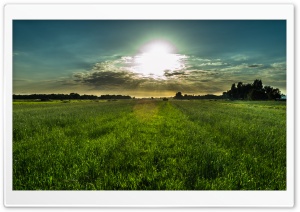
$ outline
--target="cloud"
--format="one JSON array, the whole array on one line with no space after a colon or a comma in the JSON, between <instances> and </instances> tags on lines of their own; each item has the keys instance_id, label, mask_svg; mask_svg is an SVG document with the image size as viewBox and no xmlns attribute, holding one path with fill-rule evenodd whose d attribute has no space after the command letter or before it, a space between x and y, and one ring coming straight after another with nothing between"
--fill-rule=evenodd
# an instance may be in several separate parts
<instances>
[{"instance_id":1,"label":"cloud","mask_svg":"<svg viewBox=\"0 0 300 212\"><path fill-rule=\"evenodd\" d=\"M26 52L20 51L14 51L13 54L13 56L22 56L20 55L25 56L28 54Z\"/></svg>"},{"instance_id":2,"label":"cloud","mask_svg":"<svg viewBox=\"0 0 300 212\"><path fill-rule=\"evenodd\" d=\"M173 71L173 72L169 70L165 70L164 72L164 76L167 77L171 77L175 76L186 75L185 71Z\"/></svg>"},{"instance_id":3,"label":"cloud","mask_svg":"<svg viewBox=\"0 0 300 212\"><path fill-rule=\"evenodd\" d=\"M210 62L198 64L198 66L219 66L228 65L228 63L217 61L219 62Z\"/></svg>"},{"instance_id":4,"label":"cloud","mask_svg":"<svg viewBox=\"0 0 300 212\"><path fill-rule=\"evenodd\" d=\"M253 65L248 65L249 68L254 68L263 67L265 65L261 64L251 64Z\"/></svg>"},{"instance_id":5,"label":"cloud","mask_svg":"<svg viewBox=\"0 0 300 212\"><path fill-rule=\"evenodd\" d=\"M277 85L281 87L286 84L286 63L285 61L283 62L273 63L268 66L264 71L265 78L264 76L266 82L273 83L270 85L276 86L278 86Z\"/></svg>"},{"instance_id":6,"label":"cloud","mask_svg":"<svg viewBox=\"0 0 300 212\"><path fill-rule=\"evenodd\" d=\"M241 61L245 61L249 59L249 57L245 55L241 54L238 54L231 57L232 60L240 62Z\"/></svg>"},{"instance_id":7,"label":"cloud","mask_svg":"<svg viewBox=\"0 0 300 212\"><path fill-rule=\"evenodd\" d=\"M275 69L284 70L286 70L286 62L278 62L276 63L272 63L270 66Z\"/></svg>"},{"instance_id":8,"label":"cloud","mask_svg":"<svg viewBox=\"0 0 300 212\"><path fill-rule=\"evenodd\" d=\"M203 58L199 58L194 56L191 56L185 60L186 65L186 69L189 70L193 70L210 69L214 69L219 68L226 67L230 65L228 62L229 61L224 61L218 58L214 59Z\"/></svg>"},{"instance_id":9,"label":"cloud","mask_svg":"<svg viewBox=\"0 0 300 212\"><path fill-rule=\"evenodd\" d=\"M131 71L127 68L122 66L123 58L118 60L99 62L100 63L95 63L91 70L83 72L74 73L72 77L74 82L93 87L93 88L98 89L108 90L129 89L134 89L138 88L141 83L145 81L140 75Z\"/></svg>"},{"instance_id":10,"label":"cloud","mask_svg":"<svg viewBox=\"0 0 300 212\"><path fill-rule=\"evenodd\" d=\"M144 81L143 79L137 77L137 75L129 72L123 71L116 72L108 71L92 71L94 72L82 73L77 73L72 76L75 78L74 81L79 82L83 84L95 86L95 87L105 89L112 89L116 88L129 89L133 89L138 87L140 83Z\"/></svg>"},{"instance_id":11,"label":"cloud","mask_svg":"<svg viewBox=\"0 0 300 212\"><path fill-rule=\"evenodd\" d=\"M14 79L14 82L29 82L31 80L25 79Z\"/></svg>"},{"instance_id":12,"label":"cloud","mask_svg":"<svg viewBox=\"0 0 300 212\"><path fill-rule=\"evenodd\" d=\"M218 71L224 75L226 75L239 74L245 76L255 74L260 74L265 67L266 69L265 65L261 64L255 64L242 63L238 64L233 64L229 66L222 68L218 69L220 70Z\"/></svg>"}]
</instances>

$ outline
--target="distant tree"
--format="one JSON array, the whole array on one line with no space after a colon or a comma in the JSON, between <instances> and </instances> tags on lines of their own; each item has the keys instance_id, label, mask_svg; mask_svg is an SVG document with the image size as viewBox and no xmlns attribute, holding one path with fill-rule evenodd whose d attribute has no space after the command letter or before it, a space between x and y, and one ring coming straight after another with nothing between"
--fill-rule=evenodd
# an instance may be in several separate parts
<instances>
[{"instance_id":1,"label":"distant tree","mask_svg":"<svg viewBox=\"0 0 300 212\"><path fill-rule=\"evenodd\" d=\"M248 99L248 95L252 89L252 85L250 84L244 84L243 87L243 97L244 99Z\"/></svg>"},{"instance_id":2,"label":"distant tree","mask_svg":"<svg viewBox=\"0 0 300 212\"><path fill-rule=\"evenodd\" d=\"M264 91L262 90L252 89L248 94L248 99L251 100L264 100L266 99L266 95Z\"/></svg>"},{"instance_id":3,"label":"distant tree","mask_svg":"<svg viewBox=\"0 0 300 212\"><path fill-rule=\"evenodd\" d=\"M13 99L41 99L60 100L79 99L103 99L107 98L126 99L131 99L131 97L130 96L116 95L105 95L103 98L103 95L99 97L94 95L85 95L87 94L81 95L77 93L71 93L69 94L39 94L21 95L13 95Z\"/></svg>"},{"instance_id":4,"label":"distant tree","mask_svg":"<svg viewBox=\"0 0 300 212\"><path fill-rule=\"evenodd\" d=\"M255 79L252 85L254 90L255 89L258 90L262 90L263 89L263 85L261 80L256 79L256 81Z\"/></svg>"},{"instance_id":5,"label":"distant tree","mask_svg":"<svg viewBox=\"0 0 300 212\"><path fill-rule=\"evenodd\" d=\"M272 93L273 97L273 99L281 98L282 95L280 90L278 88L274 88L276 89L273 89Z\"/></svg>"},{"instance_id":6,"label":"distant tree","mask_svg":"<svg viewBox=\"0 0 300 212\"><path fill-rule=\"evenodd\" d=\"M229 92L230 96L228 96L232 99L237 99L237 90L236 85L237 84L233 83L230 90L230 94Z\"/></svg>"},{"instance_id":7,"label":"distant tree","mask_svg":"<svg viewBox=\"0 0 300 212\"><path fill-rule=\"evenodd\" d=\"M263 88L263 82L259 79L255 79L253 83L251 84L243 84L242 82L238 82L236 87L235 83L231 85L231 89L228 91L223 93L223 96L225 96L224 93L226 93L226 97L232 99L238 99L259 100L273 100L277 99L281 97L281 93L279 89L278 88L274 88L270 86L264 86Z\"/></svg>"},{"instance_id":8,"label":"distant tree","mask_svg":"<svg viewBox=\"0 0 300 212\"><path fill-rule=\"evenodd\" d=\"M223 98L228 98L228 93L227 92L223 92L222 97Z\"/></svg>"},{"instance_id":9,"label":"distant tree","mask_svg":"<svg viewBox=\"0 0 300 212\"><path fill-rule=\"evenodd\" d=\"M174 98L179 99L181 99L183 96L181 92L177 92Z\"/></svg>"},{"instance_id":10,"label":"distant tree","mask_svg":"<svg viewBox=\"0 0 300 212\"><path fill-rule=\"evenodd\" d=\"M239 99L243 99L244 98L243 87L243 83L242 82L238 82L237 87L237 98Z\"/></svg>"},{"instance_id":11,"label":"distant tree","mask_svg":"<svg viewBox=\"0 0 300 212\"><path fill-rule=\"evenodd\" d=\"M77 93L70 93L70 97L73 99L79 99L80 97L81 96Z\"/></svg>"},{"instance_id":12,"label":"distant tree","mask_svg":"<svg viewBox=\"0 0 300 212\"><path fill-rule=\"evenodd\" d=\"M264 86L264 89L268 98L269 99L273 99L272 96L272 92L273 88L270 86Z\"/></svg>"},{"instance_id":13,"label":"distant tree","mask_svg":"<svg viewBox=\"0 0 300 212\"><path fill-rule=\"evenodd\" d=\"M281 98L281 93L279 89L278 88L274 88L270 86L264 86L264 89L268 99L270 100L274 100L278 98Z\"/></svg>"}]
</instances>

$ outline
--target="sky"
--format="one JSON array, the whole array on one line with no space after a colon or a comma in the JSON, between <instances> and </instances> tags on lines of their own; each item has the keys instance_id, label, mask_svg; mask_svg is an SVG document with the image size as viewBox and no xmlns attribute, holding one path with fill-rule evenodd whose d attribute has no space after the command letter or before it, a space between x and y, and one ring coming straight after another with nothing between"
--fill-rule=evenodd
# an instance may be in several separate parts
<instances>
[{"instance_id":1,"label":"sky","mask_svg":"<svg viewBox=\"0 0 300 212\"><path fill-rule=\"evenodd\" d=\"M280 89L282 93L286 94L286 20L280 20L13 20L13 94L73 93L98 95L109 94L118 94L139 97L152 97L173 96L179 91L185 94L198 95L213 94L220 95L231 88L231 84L239 82L251 83L256 79L261 79L264 85L268 85Z\"/></svg>"}]
</instances>

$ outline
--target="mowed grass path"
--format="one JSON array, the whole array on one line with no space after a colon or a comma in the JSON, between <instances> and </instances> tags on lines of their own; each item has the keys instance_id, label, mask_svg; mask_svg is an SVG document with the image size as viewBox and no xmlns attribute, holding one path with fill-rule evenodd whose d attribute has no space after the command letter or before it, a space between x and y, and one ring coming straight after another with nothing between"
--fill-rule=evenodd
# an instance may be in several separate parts
<instances>
[{"instance_id":1,"label":"mowed grass path","mask_svg":"<svg viewBox=\"0 0 300 212\"><path fill-rule=\"evenodd\" d=\"M112 102L38 103L16 103L13 107L13 189L18 190L286 190L286 107L284 102L238 102L216 101L171 101L167 102L152 100L124 100Z\"/></svg>"}]
</instances>

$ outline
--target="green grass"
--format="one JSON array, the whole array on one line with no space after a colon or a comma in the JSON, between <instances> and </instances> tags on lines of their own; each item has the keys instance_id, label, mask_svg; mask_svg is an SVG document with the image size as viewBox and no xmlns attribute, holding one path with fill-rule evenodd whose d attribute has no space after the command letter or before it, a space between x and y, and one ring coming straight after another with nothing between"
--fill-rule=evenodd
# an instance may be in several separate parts
<instances>
[{"instance_id":1,"label":"green grass","mask_svg":"<svg viewBox=\"0 0 300 212\"><path fill-rule=\"evenodd\" d=\"M113 102L78 101L67 104L60 102L35 103L23 102L14 103L13 108L13 190L19 190L286 190L286 106L284 102L208 101L204 100L188 101L128 100L122 100Z\"/></svg>"}]
</instances>

